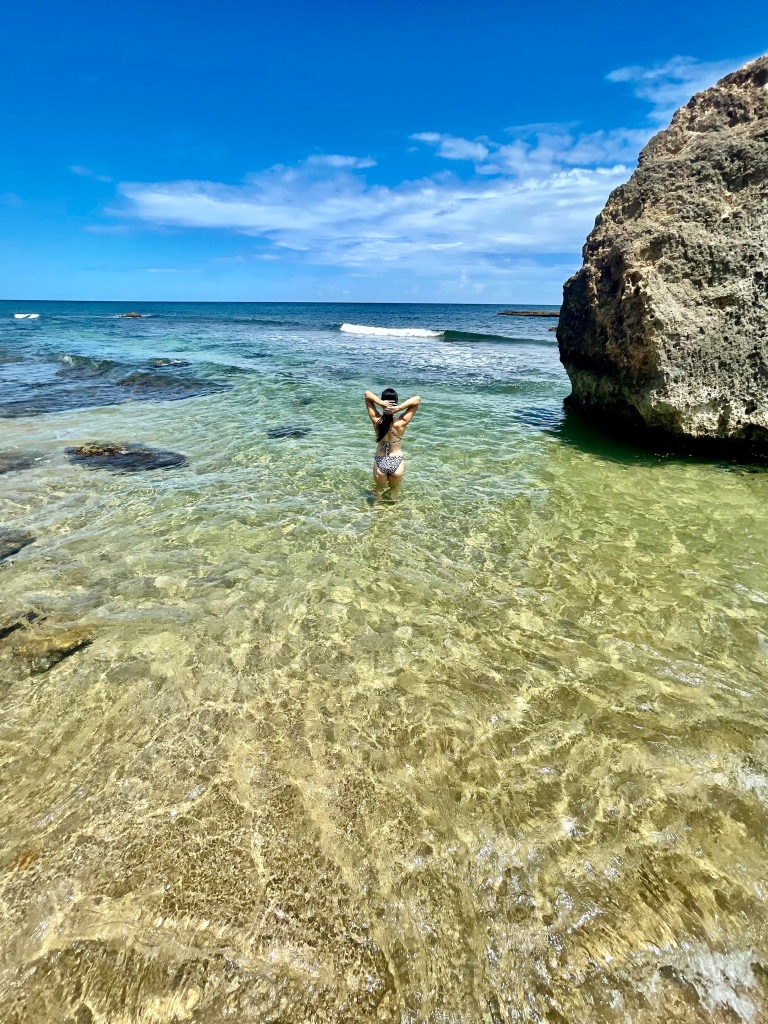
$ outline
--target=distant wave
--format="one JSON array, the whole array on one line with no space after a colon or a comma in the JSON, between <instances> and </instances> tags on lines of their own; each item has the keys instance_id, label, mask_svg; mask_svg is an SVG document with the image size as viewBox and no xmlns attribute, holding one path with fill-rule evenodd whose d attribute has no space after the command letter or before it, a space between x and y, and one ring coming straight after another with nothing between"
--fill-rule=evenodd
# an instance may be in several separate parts
<instances>
[{"instance_id":1,"label":"distant wave","mask_svg":"<svg viewBox=\"0 0 768 1024\"><path fill-rule=\"evenodd\" d=\"M434 338L443 337L445 332L414 328L390 328L342 323L338 329L343 332L366 335L400 337Z\"/></svg>"}]
</instances>

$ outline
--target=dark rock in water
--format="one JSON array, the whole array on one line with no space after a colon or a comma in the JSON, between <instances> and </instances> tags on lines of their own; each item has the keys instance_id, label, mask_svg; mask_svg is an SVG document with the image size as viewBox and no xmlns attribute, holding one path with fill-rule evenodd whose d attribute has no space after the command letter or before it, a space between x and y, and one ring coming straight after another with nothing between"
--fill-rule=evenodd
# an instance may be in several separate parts
<instances>
[{"instance_id":1,"label":"dark rock in water","mask_svg":"<svg viewBox=\"0 0 768 1024\"><path fill-rule=\"evenodd\" d=\"M526 317L540 317L557 318L561 315L559 311L520 310L508 310L504 311L500 311L497 315L502 315Z\"/></svg>"},{"instance_id":2,"label":"dark rock in water","mask_svg":"<svg viewBox=\"0 0 768 1024\"><path fill-rule=\"evenodd\" d=\"M0 641L12 633L25 627L31 623L41 619L40 613L32 611L18 612L10 614L0 615Z\"/></svg>"},{"instance_id":3,"label":"dark rock in water","mask_svg":"<svg viewBox=\"0 0 768 1024\"><path fill-rule=\"evenodd\" d=\"M133 311L121 314L120 315L121 318L141 318L146 315Z\"/></svg>"},{"instance_id":4,"label":"dark rock in water","mask_svg":"<svg viewBox=\"0 0 768 1024\"><path fill-rule=\"evenodd\" d=\"M40 454L35 452L19 452L5 451L0 453L0 475L10 472L23 470L31 468L36 460L41 458Z\"/></svg>"},{"instance_id":5,"label":"dark rock in water","mask_svg":"<svg viewBox=\"0 0 768 1024\"><path fill-rule=\"evenodd\" d=\"M114 394L102 387L84 387L76 389L27 390L23 397L12 400L0 400L0 418L20 418L38 416L48 413L119 404L128 400L130 396Z\"/></svg>"},{"instance_id":6,"label":"dark rock in water","mask_svg":"<svg viewBox=\"0 0 768 1024\"><path fill-rule=\"evenodd\" d=\"M548 330L550 332L556 333L558 328L555 326L551 327L549 327Z\"/></svg>"},{"instance_id":7,"label":"dark rock in water","mask_svg":"<svg viewBox=\"0 0 768 1024\"><path fill-rule=\"evenodd\" d=\"M151 365L155 367L162 367L166 366L177 367L186 367L191 365L188 361L177 359L164 359L160 358L152 361Z\"/></svg>"},{"instance_id":8,"label":"dark rock in water","mask_svg":"<svg viewBox=\"0 0 768 1024\"><path fill-rule=\"evenodd\" d=\"M173 360L161 366L133 365L116 361L69 354L59 357L57 362L34 362L30 360L18 360L11 364L0 364L0 417L14 418L81 408L116 405L130 400L176 401L231 390L231 385L201 376L198 368L188 369L181 360Z\"/></svg>"},{"instance_id":9,"label":"dark rock in water","mask_svg":"<svg viewBox=\"0 0 768 1024\"><path fill-rule=\"evenodd\" d=\"M4 559L20 551L21 549L35 541L35 536L28 532L16 530L0 529L0 560Z\"/></svg>"},{"instance_id":10,"label":"dark rock in water","mask_svg":"<svg viewBox=\"0 0 768 1024\"><path fill-rule=\"evenodd\" d=\"M613 191L583 249L583 267L566 283L558 334L561 359L571 380L570 406L616 430L623 425L637 436L648 433L686 447L726 448L737 454L768 452L768 105L768 57L761 57L694 97L673 116L670 126L649 141L629 182Z\"/></svg>"},{"instance_id":11,"label":"dark rock in water","mask_svg":"<svg viewBox=\"0 0 768 1024\"><path fill-rule=\"evenodd\" d=\"M130 398L140 400L174 401L227 390L228 386L209 381L143 370L137 370L121 378L117 383L119 388L126 389Z\"/></svg>"},{"instance_id":12,"label":"dark rock in water","mask_svg":"<svg viewBox=\"0 0 768 1024\"><path fill-rule=\"evenodd\" d=\"M13 659L31 674L41 674L49 670L64 659L85 648L93 642L95 636L87 630L77 627L45 636L32 635L22 643L17 645L13 651Z\"/></svg>"},{"instance_id":13,"label":"dark rock in water","mask_svg":"<svg viewBox=\"0 0 768 1024\"><path fill-rule=\"evenodd\" d=\"M313 396L309 395L300 394L295 396L294 400L298 406L308 406L314 401Z\"/></svg>"},{"instance_id":14,"label":"dark rock in water","mask_svg":"<svg viewBox=\"0 0 768 1024\"><path fill-rule=\"evenodd\" d=\"M119 473L128 473L160 469L168 469L185 465L188 459L182 454L165 450L155 449L137 444L91 443L85 445L66 448L65 452L70 462L83 465L90 469L103 469Z\"/></svg>"},{"instance_id":15,"label":"dark rock in water","mask_svg":"<svg viewBox=\"0 0 768 1024\"><path fill-rule=\"evenodd\" d=\"M275 428L267 431L267 436L272 439L295 438L301 438L312 432L310 427L295 425L288 425L281 427Z\"/></svg>"}]
</instances>

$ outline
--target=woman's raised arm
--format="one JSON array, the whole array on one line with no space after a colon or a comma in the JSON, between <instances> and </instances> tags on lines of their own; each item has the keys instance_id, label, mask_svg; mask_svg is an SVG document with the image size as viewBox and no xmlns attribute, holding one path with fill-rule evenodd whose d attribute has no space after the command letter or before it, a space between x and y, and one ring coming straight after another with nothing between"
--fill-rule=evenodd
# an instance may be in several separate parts
<instances>
[{"instance_id":1,"label":"woman's raised arm","mask_svg":"<svg viewBox=\"0 0 768 1024\"><path fill-rule=\"evenodd\" d=\"M411 421L417 410L421 400L419 395L410 398L404 401L395 407L394 412L405 410L404 414L400 419L405 425Z\"/></svg>"},{"instance_id":2,"label":"woman's raised arm","mask_svg":"<svg viewBox=\"0 0 768 1024\"><path fill-rule=\"evenodd\" d=\"M367 411L370 418L373 423L376 424L380 417L377 407L385 408L385 404L371 391L366 391L364 397Z\"/></svg>"}]
</instances>

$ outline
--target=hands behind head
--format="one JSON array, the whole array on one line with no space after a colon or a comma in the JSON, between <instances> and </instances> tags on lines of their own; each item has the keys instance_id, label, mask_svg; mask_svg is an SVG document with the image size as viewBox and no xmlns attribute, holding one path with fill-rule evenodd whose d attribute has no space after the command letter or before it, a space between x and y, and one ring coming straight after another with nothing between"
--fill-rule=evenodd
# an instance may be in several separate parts
<instances>
[{"instance_id":1,"label":"hands behind head","mask_svg":"<svg viewBox=\"0 0 768 1024\"><path fill-rule=\"evenodd\" d=\"M390 401L386 401L382 406L384 413L392 415L399 409L397 403Z\"/></svg>"}]
</instances>

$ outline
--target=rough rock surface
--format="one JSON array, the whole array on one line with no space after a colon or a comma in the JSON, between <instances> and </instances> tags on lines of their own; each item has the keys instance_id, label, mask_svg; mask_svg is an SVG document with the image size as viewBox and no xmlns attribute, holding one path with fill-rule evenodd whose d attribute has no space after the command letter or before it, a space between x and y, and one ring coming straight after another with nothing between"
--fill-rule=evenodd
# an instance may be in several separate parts
<instances>
[{"instance_id":1,"label":"rough rock surface","mask_svg":"<svg viewBox=\"0 0 768 1024\"><path fill-rule=\"evenodd\" d=\"M612 193L585 245L583 267L566 284L557 334L561 358L573 385L569 404L606 423L649 430L685 441L712 441L768 451L768 59L765 55L693 97L645 147L632 178Z\"/></svg>"},{"instance_id":2,"label":"rough rock surface","mask_svg":"<svg viewBox=\"0 0 768 1024\"><path fill-rule=\"evenodd\" d=\"M32 635L16 646L13 652L14 659L30 674L41 674L48 671L61 661L91 644L94 638L88 630L77 627L46 635Z\"/></svg>"},{"instance_id":3,"label":"rough rock surface","mask_svg":"<svg viewBox=\"0 0 768 1024\"><path fill-rule=\"evenodd\" d=\"M70 462L83 465L90 469L103 469L119 473L128 473L173 468L186 465L187 459L183 454L136 444L91 443L83 445L65 448L65 453Z\"/></svg>"},{"instance_id":4,"label":"rough rock surface","mask_svg":"<svg viewBox=\"0 0 768 1024\"><path fill-rule=\"evenodd\" d=\"M19 611L11 613L4 613L0 611L0 640L26 627L30 623L41 620L41 615L33 610L27 611Z\"/></svg>"}]
</instances>

